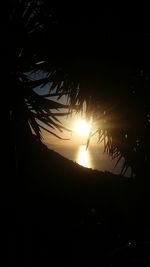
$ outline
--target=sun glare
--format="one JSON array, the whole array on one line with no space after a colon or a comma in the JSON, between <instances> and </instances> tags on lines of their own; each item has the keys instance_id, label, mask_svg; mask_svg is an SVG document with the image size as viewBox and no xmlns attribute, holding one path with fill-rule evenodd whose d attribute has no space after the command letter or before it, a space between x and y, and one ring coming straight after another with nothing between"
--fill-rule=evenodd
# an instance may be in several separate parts
<instances>
[{"instance_id":1,"label":"sun glare","mask_svg":"<svg viewBox=\"0 0 150 267\"><path fill-rule=\"evenodd\" d=\"M91 124L89 123L85 120L78 119L75 124L74 128L75 132L82 136L86 136L85 137L89 135L91 128Z\"/></svg>"}]
</instances>

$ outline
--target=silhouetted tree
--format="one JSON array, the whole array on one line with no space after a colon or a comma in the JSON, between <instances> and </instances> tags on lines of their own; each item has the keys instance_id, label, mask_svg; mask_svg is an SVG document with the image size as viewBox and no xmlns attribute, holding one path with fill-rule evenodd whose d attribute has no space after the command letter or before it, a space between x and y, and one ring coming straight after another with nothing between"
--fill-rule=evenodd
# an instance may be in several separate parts
<instances>
[{"instance_id":1,"label":"silhouetted tree","mask_svg":"<svg viewBox=\"0 0 150 267\"><path fill-rule=\"evenodd\" d=\"M56 67L54 63L49 63L46 59L46 53L44 52L42 43L45 37L52 37L55 26L54 20L44 7L43 1L12 1L3 11L5 16L3 22L3 53L3 68L7 101L6 106L7 112L9 119L9 136L8 141L10 144L10 156L13 168L16 163L12 159L16 161L18 150L25 150L27 144L31 144L34 133L40 142L41 138L41 129L45 130L59 138L61 138L59 133L55 131L62 132L65 128L58 119L59 116L63 116L68 114L68 106L58 103L52 100L51 96L61 97L62 93L60 89L58 93L54 90L57 85L54 78L56 75ZM49 86L48 93L42 94L42 87L47 84ZM33 89L39 87L38 93ZM50 49L47 46L46 51ZM64 109L60 113L60 109Z\"/></svg>"},{"instance_id":2,"label":"silhouetted tree","mask_svg":"<svg viewBox=\"0 0 150 267\"><path fill-rule=\"evenodd\" d=\"M69 101L69 107L73 108L77 105L80 111L85 101L87 118L93 118L93 131L90 136L99 133L99 140L104 140L104 148L113 158L117 157L119 161L124 156L125 162L121 172L124 173L130 165L134 173L148 175L150 158L150 103L148 95L150 82L149 67L149 20L146 8L142 9L141 6L128 10L128 7L120 8L118 13L115 8L102 6L101 7L72 5L43 1L16 1L16 4L11 6L9 21L9 32L8 47L10 47L8 55L9 62L6 66L6 76L9 81L8 87L13 89L11 95L9 108L11 112L11 117L18 125L24 124L22 128L25 135L29 135L30 125L40 140L40 127L39 120L52 128L63 129L52 110L66 107L47 98L55 94L59 97L67 94ZM44 86L49 83L49 93L45 95L38 95L33 89L37 86ZM44 78L37 80L31 79L36 72L41 72Z\"/></svg>"}]
</instances>

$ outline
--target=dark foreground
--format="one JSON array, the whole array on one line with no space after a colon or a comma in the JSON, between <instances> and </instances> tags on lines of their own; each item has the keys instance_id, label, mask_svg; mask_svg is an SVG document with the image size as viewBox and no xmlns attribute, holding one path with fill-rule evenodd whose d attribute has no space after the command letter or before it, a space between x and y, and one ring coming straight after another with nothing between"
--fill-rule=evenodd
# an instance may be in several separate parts
<instances>
[{"instance_id":1,"label":"dark foreground","mask_svg":"<svg viewBox=\"0 0 150 267\"><path fill-rule=\"evenodd\" d=\"M14 188L14 182L8 192L1 194L2 206L2 244L3 246L0 266L69 266L150 266L149 254L150 250L149 187L149 183L143 180L137 181L106 173L90 170L82 167L64 158L35 141L34 144L21 153L20 159L17 164L18 172Z\"/></svg>"}]
</instances>

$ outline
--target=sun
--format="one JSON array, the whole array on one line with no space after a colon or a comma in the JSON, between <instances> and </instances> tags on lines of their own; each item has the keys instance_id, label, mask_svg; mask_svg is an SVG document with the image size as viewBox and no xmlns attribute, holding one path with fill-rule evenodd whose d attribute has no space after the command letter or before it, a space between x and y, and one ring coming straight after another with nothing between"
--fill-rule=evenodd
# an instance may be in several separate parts
<instances>
[{"instance_id":1,"label":"sun","mask_svg":"<svg viewBox=\"0 0 150 267\"><path fill-rule=\"evenodd\" d=\"M91 124L86 121L87 120L82 119L78 119L75 123L74 128L75 132L79 134L81 136L88 137L89 134L91 130Z\"/></svg>"}]
</instances>

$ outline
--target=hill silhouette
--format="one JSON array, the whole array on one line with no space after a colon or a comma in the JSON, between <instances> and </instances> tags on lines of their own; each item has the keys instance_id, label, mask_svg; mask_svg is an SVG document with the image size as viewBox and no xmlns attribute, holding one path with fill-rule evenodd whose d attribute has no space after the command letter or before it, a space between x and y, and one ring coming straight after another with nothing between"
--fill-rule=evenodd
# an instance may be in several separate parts
<instances>
[{"instance_id":1,"label":"hill silhouette","mask_svg":"<svg viewBox=\"0 0 150 267\"><path fill-rule=\"evenodd\" d=\"M112 174L108 172L102 172L85 168L61 156L57 153L51 150L34 138L30 145L20 149L18 160L16 202L12 204L9 197L9 206L6 210L10 209L9 218L11 225L8 236L9 244L9 260L17 263L23 260L25 266L34 266L38 263L43 264L55 262L56 266L60 262L63 266L96 266L101 263L101 266L110 266L107 264L118 261L120 265L125 256L125 262L135 259L134 267L140 261L144 262L148 257L150 235L148 209L149 211L149 188L143 185L135 180ZM140 260L137 255L137 249L142 255ZM14 236L15 243L12 245L12 236Z\"/></svg>"}]
</instances>

